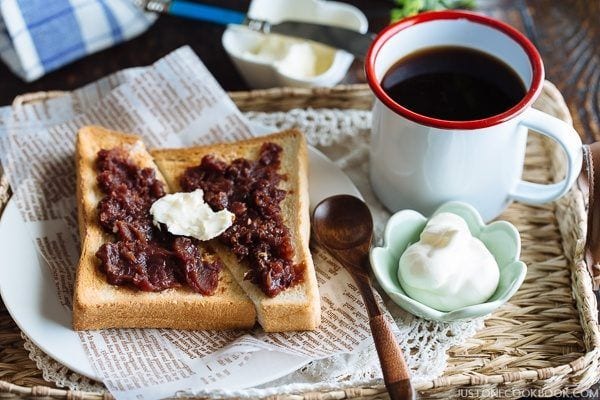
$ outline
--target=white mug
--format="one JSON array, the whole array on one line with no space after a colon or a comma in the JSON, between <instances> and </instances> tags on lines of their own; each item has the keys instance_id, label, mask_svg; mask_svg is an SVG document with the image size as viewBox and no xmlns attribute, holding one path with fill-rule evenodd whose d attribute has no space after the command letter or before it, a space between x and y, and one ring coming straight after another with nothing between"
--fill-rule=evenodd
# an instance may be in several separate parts
<instances>
[{"instance_id":1,"label":"white mug","mask_svg":"<svg viewBox=\"0 0 600 400\"><path fill-rule=\"evenodd\" d=\"M368 52L365 64L367 80L376 97L373 111L370 159L370 176L374 191L389 210L412 209L429 215L441 204L450 200L462 200L474 206L486 221L495 218L514 200L532 204L541 204L555 200L566 193L579 175L582 162L582 143L576 131L567 123L530 107L542 90L544 71L540 55L528 39L515 29L501 22L485 16L465 11L440 11L425 13L406 19L388 27L377 36ZM395 102L382 88L381 82L386 72L401 58L418 50L439 46L459 46L471 48L490 54L503 61L513 69L525 84L526 94L518 104L503 113L484 119L468 121L455 121L441 120L416 113ZM567 157L567 170L565 179L557 183L545 185L521 180L528 128L554 139L563 149Z\"/></svg>"}]
</instances>

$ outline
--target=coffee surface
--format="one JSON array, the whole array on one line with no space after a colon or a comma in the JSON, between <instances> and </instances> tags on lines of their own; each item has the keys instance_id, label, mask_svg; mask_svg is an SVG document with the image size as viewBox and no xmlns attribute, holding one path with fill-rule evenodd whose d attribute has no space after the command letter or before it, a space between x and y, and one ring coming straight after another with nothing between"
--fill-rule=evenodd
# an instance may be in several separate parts
<instances>
[{"instance_id":1,"label":"coffee surface","mask_svg":"<svg viewBox=\"0 0 600 400\"><path fill-rule=\"evenodd\" d=\"M381 83L384 90L395 102L408 109L419 114L439 119L453 121L463 121L483 119L505 112L514 106L524 97L526 90L522 80L511 67L495 57L474 49L452 46L427 48L410 54L396 62L386 73Z\"/></svg>"}]
</instances>

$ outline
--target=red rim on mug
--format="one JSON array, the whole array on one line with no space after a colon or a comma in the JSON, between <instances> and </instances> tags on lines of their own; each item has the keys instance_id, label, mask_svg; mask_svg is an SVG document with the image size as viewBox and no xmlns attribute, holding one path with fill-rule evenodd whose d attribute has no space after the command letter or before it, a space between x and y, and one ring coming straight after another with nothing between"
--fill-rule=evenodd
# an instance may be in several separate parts
<instances>
[{"instance_id":1,"label":"red rim on mug","mask_svg":"<svg viewBox=\"0 0 600 400\"><path fill-rule=\"evenodd\" d=\"M444 129L478 129L493 126L511 119L522 112L533 103L542 90L542 83L544 79L544 69L541 57L534 45L519 31L507 24L492 18L473 12L453 10L425 12L402 20L389 26L379 33L369 48L365 61L365 70L368 83L379 100L396 113L410 120L423 125ZM504 112L484 119L463 121L455 121L433 118L412 111L395 102L383 89L380 81L376 78L374 65L378 54L387 41L401 31L421 23L439 20L451 20L453 19L466 19L472 22L487 26L503 33L511 38L520 45L529 58L532 70L532 82L527 92L521 101L511 108Z\"/></svg>"}]
</instances>

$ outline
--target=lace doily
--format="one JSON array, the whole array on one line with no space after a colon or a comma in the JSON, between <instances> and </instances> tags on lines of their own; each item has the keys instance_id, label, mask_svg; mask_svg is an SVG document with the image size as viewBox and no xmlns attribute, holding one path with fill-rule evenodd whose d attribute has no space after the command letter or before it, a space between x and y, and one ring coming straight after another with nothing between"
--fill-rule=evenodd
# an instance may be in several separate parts
<instances>
[{"instance_id":1,"label":"lace doily","mask_svg":"<svg viewBox=\"0 0 600 400\"><path fill-rule=\"evenodd\" d=\"M372 191L368 180L369 158L368 150L371 112L361 110L313 109L295 109L288 112L267 113L251 112L244 114L253 122L279 129L298 128L305 133L308 143L322 151L352 179L372 211L375 225L375 243L381 243L382 231L390 214L378 201ZM336 356L313 362L301 369L284 377L255 388L232 391L195 391L194 396L228 397L232 396L245 398L313 390L323 390L381 383L381 374L375 348L371 345L353 354ZM447 350L452 346L461 344L483 326L483 318L470 321L461 321L450 323L439 323L412 317L389 300L385 303L399 328L398 339L405 355L415 383L433 379L442 374L447 362ZM23 335L29 355L43 373L43 378L61 387L67 387L74 390L97 391L106 390L103 386L71 371L48 356Z\"/></svg>"}]
</instances>

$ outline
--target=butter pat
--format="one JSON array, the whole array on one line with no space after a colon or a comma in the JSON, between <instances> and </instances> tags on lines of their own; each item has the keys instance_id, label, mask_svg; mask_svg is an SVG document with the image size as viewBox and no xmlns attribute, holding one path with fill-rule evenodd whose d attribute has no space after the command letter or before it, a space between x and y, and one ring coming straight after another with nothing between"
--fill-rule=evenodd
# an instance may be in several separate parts
<instances>
[{"instance_id":1,"label":"butter pat","mask_svg":"<svg viewBox=\"0 0 600 400\"><path fill-rule=\"evenodd\" d=\"M499 280L499 268L492 254L478 238L472 236L466 223L461 217L451 213L439 213L429 220L421 234L419 241L409 246L400 258L398 274L399 281L408 296L428 306L440 311L451 311L464 307L486 302L496 290Z\"/></svg>"},{"instance_id":2,"label":"butter pat","mask_svg":"<svg viewBox=\"0 0 600 400\"><path fill-rule=\"evenodd\" d=\"M332 63L335 56L335 50L319 44L278 35L265 35L263 39L255 48L246 51L242 54L245 58L266 63L271 63L281 72L291 77L301 79L314 77L323 73L328 70Z\"/></svg>"},{"instance_id":3,"label":"butter pat","mask_svg":"<svg viewBox=\"0 0 600 400\"><path fill-rule=\"evenodd\" d=\"M181 192L172 194L168 194L154 202L150 210L153 217L154 224L158 226L161 223L166 225L169 232L175 235L189 236L203 241L211 239L220 235L233 224L234 214L226 210L214 212L204 200L202 189L198 189L190 193Z\"/></svg>"},{"instance_id":4,"label":"butter pat","mask_svg":"<svg viewBox=\"0 0 600 400\"><path fill-rule=\"evenodd\" d=\"M280 60L276 62L276 66L280 69L284 71L290 76L299 78L312 77L318 75L317 70L317 56L315 51L309 42L303 42L301 43L295 43L290 45L284 57Z\"/></svg>"}]
</instances>

